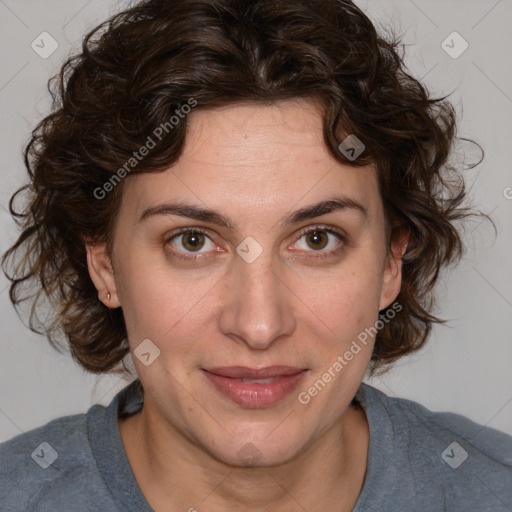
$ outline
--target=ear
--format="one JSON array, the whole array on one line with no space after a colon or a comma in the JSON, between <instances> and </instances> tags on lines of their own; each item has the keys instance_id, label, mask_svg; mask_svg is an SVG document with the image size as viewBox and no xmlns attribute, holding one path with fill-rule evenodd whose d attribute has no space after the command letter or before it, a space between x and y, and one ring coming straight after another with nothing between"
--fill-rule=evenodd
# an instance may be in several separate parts
<instances>
[{"instance_id":1,"label":"ear","mask_svg":"<svg viewBox=\"0 0 512 512\"><path fill-rule=\"evenodd\" d=\"M387 257L383 272L383 278L380 296L379 311L389 306L396 298L400 292L402 281L402 258L407 248L409 240L409 232L406 227L400 226L393 230L391 246L391 253Z\"/></svg>"},{"instance_id":2,"label":"ear","mask_svg":"<svg viewBox=\"0 0 512 512\"><path fill-rule=\"evenodd\" d=\"M121 306L117 293L112 266L106 250L106 244L94 244L86 240L87 263L90 276L98 292L99 299L109 308L116 308ZM107 293L110 293L110 301L107 297Z\"/></svg>"}]
</instances>

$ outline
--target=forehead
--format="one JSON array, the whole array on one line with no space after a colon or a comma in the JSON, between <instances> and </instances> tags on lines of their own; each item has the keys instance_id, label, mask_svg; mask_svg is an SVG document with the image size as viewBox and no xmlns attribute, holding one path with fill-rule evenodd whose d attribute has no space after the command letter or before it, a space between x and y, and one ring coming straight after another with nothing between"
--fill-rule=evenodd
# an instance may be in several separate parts
<instances>
[{"instance_id":1,"label":"forehead","mask_svg":"<svg viewBox=\"0 0 512 512\"><path fill-rule=\"evenodd\" d=\"M251 102L228 105L221 107L198 110L191 115L188 122L189 131L193 136L189 139L186 149L189 156L204 149L203 145L210 146L212 142L226 148L243 144L245 150L250 152L252 148L257 148L263 143L267 142L271 143L266 154L258 154L259 158L267 159L280 156L274 151L276 145L296 145L300 148L317 148L322 145L322 124L320 105L312 100L297 99L279 101L269 104Z\"/></svg>"},{"instance_id":2,"label":"forehead","mask_svg":"<svg viewBox=\"0 0 512 512\"><path fill-rule=\"evenodd\" d=\"M323 122L319 105L307 100L298 99L284 101L269 105L248 103L198 110L189 115L185 145L178 161L164 172L139 174L130 177L123 193L131 210L140 212L149 206L171 199L187 199L199 204L238 210L235 214L244 214L240 209L258 208L260 212L272 211L281 216L286 210L324 200L334 195L342 194L364 204L371 216L378 209L380 200L374 166L356 167L339 162L328 151L323 139Z\"/></svg>"}]
</instances>

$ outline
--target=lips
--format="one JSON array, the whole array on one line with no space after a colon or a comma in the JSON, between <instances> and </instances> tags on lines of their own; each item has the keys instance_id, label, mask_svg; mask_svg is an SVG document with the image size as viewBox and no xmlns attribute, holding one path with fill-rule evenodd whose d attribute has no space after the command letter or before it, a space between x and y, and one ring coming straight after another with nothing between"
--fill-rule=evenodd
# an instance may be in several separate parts
<instances>
[{"instance_id":1,"label":"lips","mask_svg":"<svg viewBox=\"0 0 512 512\"><path fill-rule=\"evenodd\" d=\"M301 368L286 366L271 366L259 369L255 369L239 366L233 366L231 367L223 367L211 368L205 371L218 375L226 377L244 379L265 379L293 375L305 370Z\"/></svg>"},{"instance_id":2,"label":"lips","mask_svg":"<svg viewBox=\"0 0 512 512\"><path fill-rule=\"evenodd\" d=\"M287 366L274 366L258 369L238 366L221 367L202 369L203 373L214 385L216 389L239 405L252 408L265 407L277 403L290 393L299 383L307 373L307 369Z\"/></svg>"}]
</instances>

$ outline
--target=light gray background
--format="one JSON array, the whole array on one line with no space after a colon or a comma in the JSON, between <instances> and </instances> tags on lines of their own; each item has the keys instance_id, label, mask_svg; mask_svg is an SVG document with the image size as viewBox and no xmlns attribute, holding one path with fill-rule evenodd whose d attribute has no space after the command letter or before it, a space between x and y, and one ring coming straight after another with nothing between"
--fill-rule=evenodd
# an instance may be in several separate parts
<instances>
[{"instance_id":1,"label":"light gray background","mask_svg":"<svg viewBox=\"0 0 512 512\"><path fill-rule=\"evenodd\" d=\"M454 91L451 97L461 118L460 135L476 139L486 150L485 162L467 174L468 185L472 185L471 198L480 209L492 215L499 232L496 241L487 222L471 224L466 233L467 253L460 265L446 274L437 289L440 297L438 313L450 320L447 326L436 326L427 347L414 356L401 360L391 372L368 382L390 395L410 398L434 410L448 410L462 414L478 422L512 434L512 211L511 135L512 101L511 36L512 0L358 0L358 5L376 22L384 27L391 23L405 37L409 69L416 77L424 77L432 92L444 94ZM0 24L1 60L0 93L1 110L0 253L15 239L15 225L6 212L9 196L27 179L20 153L31 130L50 108L46 84L70 52L77 49L84 33L127 3L120 1L92 0L0 0ZM85 412L94 403L106 404L127 382L117 377L88 375L75 365L68 356L60 355L51 348L45 339L30 332L19 319L8 299L6 277L0 275L0 442L63 415ZM30 46L43 31L50 33L60 46L48 59L42 59ZM450 57L440 45L455 30L469 43L468 49L457 59Z\"/></svg>"}]
</instances>

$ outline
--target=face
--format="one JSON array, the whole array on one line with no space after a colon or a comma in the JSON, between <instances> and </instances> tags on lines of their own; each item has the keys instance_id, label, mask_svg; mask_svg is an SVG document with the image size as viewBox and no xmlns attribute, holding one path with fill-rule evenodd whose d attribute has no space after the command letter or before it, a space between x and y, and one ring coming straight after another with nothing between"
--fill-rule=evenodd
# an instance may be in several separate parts
<instances>
[{"instance_id":1,"label":"face","mask_svg":"<svg viewBox=\"0 0 512 512\"><path fill-rule=\"evenodd\" d=\"M126 177L115 233L113 273L101 247L87 247L90 273L101 296L111 291L110 307L122 307L132 352L144 341L145 363L134 355L134 363L145 390L145 407L153 419L216 459L238 466L249 457L255 465L276 465L291 460L340 422L367 369L374 344L371 337L350 360L343 357L359 334L377 322L379 310L391 304L400 290L400 257L386 259L384 214L375 168L342 165L329 154L323 142L320 109L306 100L288 100L269 106L242 104L190 113L187 138L181 159L166 171ZM276 376L272 382L242 382L232 377L235 370L217 370L221 367L267 368L273 366L291 367L248 377ZM212 377L211 369L232 376ZM216 212L215 216L198 213L198 209Z\"/></svg>"}]
</instances>

